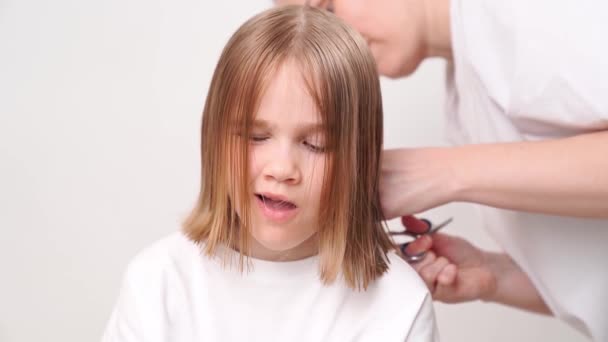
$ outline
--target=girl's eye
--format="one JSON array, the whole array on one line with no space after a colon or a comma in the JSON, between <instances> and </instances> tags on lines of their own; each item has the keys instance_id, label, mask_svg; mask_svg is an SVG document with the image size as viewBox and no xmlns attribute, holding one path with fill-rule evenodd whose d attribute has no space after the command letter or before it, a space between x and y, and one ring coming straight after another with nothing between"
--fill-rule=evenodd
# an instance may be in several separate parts
<instances>
[{"instance_id":1,"label":"girl's eye","mask_svg":"<svg viewBox=\"0 0 608 342\"><path fill-rule=\"evenodd\" d=\"M252 135L254 136L250 136L250 140L255 143L263 142L264 141L268 139L268 137L266 136L256 135Z\"/></svg>"},{"instance_id":2,"label":"girl's eye","mask_svg":"<svg viewBox=\"0 0 608 342\"><path fill-rule=\"evenodd\" d=\"M325 151L325 147L314 144L307 141L304 141L303 143L307 148L313 152L318 153L326 152Z\"/></svg>"}]
</instances>

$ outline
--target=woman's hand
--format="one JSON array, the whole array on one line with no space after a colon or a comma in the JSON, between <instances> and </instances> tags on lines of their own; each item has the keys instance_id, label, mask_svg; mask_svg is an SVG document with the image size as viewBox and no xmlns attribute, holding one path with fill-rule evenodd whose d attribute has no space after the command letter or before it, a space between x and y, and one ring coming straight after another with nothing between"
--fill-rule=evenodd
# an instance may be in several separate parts
<instances>
[{"instance_id":1,"label":"woman's hand","mask_svg":"<svg viewBox=\"0 0 608 342\"><path fill-rule=\"evenodd\" d=\"M508 255L501 253L494 253L481 250L462 238L439 233L432 236L422 236L408 246L406 253L412 255L427 251L426 257L421 261L412 265L427 285L434 299L446 303L457 303L476 300L492 301L540 313L550 314L549 310L530 280L527 276L513 261ZM408 230L416 232L424 232L423 227L416 218L409 216L402 219Z\"/></svg>"},{"instance_id":2,"label":"woman's hand","mask_svg":"<svg viewBox=\"0 0 608 342\"><path fill-rule=\"evenodd\" d=\"M420 247L424 244L434 246L427 253L426 257L421 261L412 265L422 278L431 292L435 300L448 303L457 303L481 299L489 300L495 292L497 282L497 278L490 263L491 255L477 248L463 239L438 233L431 237L426 237L427 241L409 245L407 253L420 253Z\"/></svg>"},{"instance_id":3,"label":"woman's hand","mask_svg":"<svg viewBox=\"0 0 608 342\"><path fill-rule=\"evenodd\" d=\"M451 156L452 148L426 148L412 149L404 148L383 151L381 166L380 191L382 209L386 219L390 219L402 216L414 214L445 204L454 200L458 187L458 180L454 171L454 163Z\"/></svg>"}]
</instances>

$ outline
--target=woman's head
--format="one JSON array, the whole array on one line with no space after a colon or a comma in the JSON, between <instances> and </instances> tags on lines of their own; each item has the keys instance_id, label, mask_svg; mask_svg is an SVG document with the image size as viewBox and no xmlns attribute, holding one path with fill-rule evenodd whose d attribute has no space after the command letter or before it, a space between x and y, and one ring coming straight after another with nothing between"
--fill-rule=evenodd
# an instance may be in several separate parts
<instances>
[{"instance_id":1,"label":"woman's head","mask_svg":"<svg viewBox=\"0 0 608 342\"><path fill-rule=\"evenodd\" d=\"M387 269L386 253L392 245L383 228L378 195L378 177L382 137L382 109L379 82L373 58L362 37L328 12L308 7L288 6L263 12L241 26L225 47L214 74L203 113L201 153L202 163L201 191L197 205L185 225L185 231L193 240L206 242L206 251L211 254L219 243L236 247L244 254L272 258L279 256L297 258L319 252L322 278L328 284L342 271L347 282L354 287L364 287Z\"/></svg>"},{"instance_id":2,"label":"woman's head","mask_svg":"<svg viewBox=\"0 0 608 342\"><path fill-rule=\"evenodd\" d=\"M386 76L394 78L408 75L414 72L427 53L426 38L424 28L428 5L426 0L274 0L278 5L293 4L305 4L330 10L358 31L366 40L376 60L379 73Z\"/></svg>"}]
</instances>

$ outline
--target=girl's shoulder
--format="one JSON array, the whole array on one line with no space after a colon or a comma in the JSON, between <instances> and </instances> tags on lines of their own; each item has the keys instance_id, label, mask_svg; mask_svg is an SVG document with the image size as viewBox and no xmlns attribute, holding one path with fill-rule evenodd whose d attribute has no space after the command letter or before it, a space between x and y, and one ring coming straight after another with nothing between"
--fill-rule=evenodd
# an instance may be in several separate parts
<instances>
[{"instance_id":1,"label":"girl's shoulder","mask_svg":"<svg viewBox=\"0 0 608 342\"><path fill-rule=\"evenodd\" d=\"M164 278L175 272L181 267L201 259L201 250L200 246L190 240L181 232L175 232L154 242L140 251L132 258L127 267L125 274L126 279L137 283L158 280Z\"/></svg>"},{"instance_id":2,"label":"girl's shoulder","mask_svg":"<svg viewBox=\"0 0 608 342\"><path fill-rule=\"evenodd\" d=\"M412 293L417 293L423 296L429 292L424 282L410 264L409 264L395 252L389 252L387 255L389 262L389 269L378 281L381 285L386 287L389 291L394 287L400 291L404 291Z\"/></svg>"},{"instance_id":3,"label":"girl's shoulder","mask_svg":"<svg viewBox=\"0 0 608 342\"><path fill-rule=\"evenodd\" d=\"M368 311L373 313L373 318L366 324L363 340L386 340L431 341L436 329L431 297L426 285L410 265L394 252L387 253L389 264L389 269L369 287L365 294L372 305L368 307Z\"/></svg>"},{"instance_id":4,"label":"girl's shoulder","mask_svg":"<svg viewBox=\"0 0 608 342\"><path fill-rule=\"evenodd\" d=\"M377 301L384 303L388 307L395 306L394 309L399 311L406 307L415 310L421 307L426 298L430 296L428 289L423 281L417 273L407 262L394 252L389 252L387 255L389 262L389 270L374 282L370 288Z\"/></svg>"},{"instance_id":5,"label":"girl's shoulder","mask_svg":"<svg viewBox=\"0 0 608 342\"><path fill-rule=\"evenodd\" d=\"M192 266L204 259L200 255L200 247L180 233L174 233L153 243L136 254L128 264L125 270L118 299L106 330L104 341L126 340L126 337L119 337L128 332L129 336L139 336L141 340L152 341L158 341L167 333L172 319L177 316L187 299L183 290L188 284L192 270L197 268Z\"/></svg>"}]
</instances>

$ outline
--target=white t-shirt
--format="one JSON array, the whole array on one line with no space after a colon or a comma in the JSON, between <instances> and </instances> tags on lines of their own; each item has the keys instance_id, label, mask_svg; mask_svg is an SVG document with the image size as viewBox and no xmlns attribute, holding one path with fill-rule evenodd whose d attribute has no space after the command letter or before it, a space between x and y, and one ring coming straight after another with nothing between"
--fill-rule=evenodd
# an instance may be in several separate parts
<instances>
[{"instance_id":1,"label":"white t-shirt","mask_svg":"<svg viewBox=\"0 0 608 342\"><path fill-rule=\"evenodd\" d=\"M394 253L389 254L390 270L363 292L352 291L341 280L330 286L323 286L318 275L318 256L291 262L273 262L251 259L253 268L250 272L239 273L237 253L225 247L220 252L235 257L233 266L223 264L219 257L210 258L203 255L200 247L180 233L175 233L144 250L129 264L119 298L105 331L102 342L134 342L247 341L384 341L438 341L431 298L424 284L412 268Z\"/></svg>"},{"instance_id":2,"label":"white t-shirt","mask_svg":"<svg viewBox=\"0 0 608 342\"><path fill-rule=\"evenodd\" d=\"M447 108L448 134L455 144L527 141L557 138L608 129L608 1L535 1L451 0L453 64L449 66ZM480 206L485 227L530 277L555 315L598 341L608 341L608 220L571 218L517 212ZM608 158L608 146L597 146L597 158Z\"/></svg>"}]
</instances>

